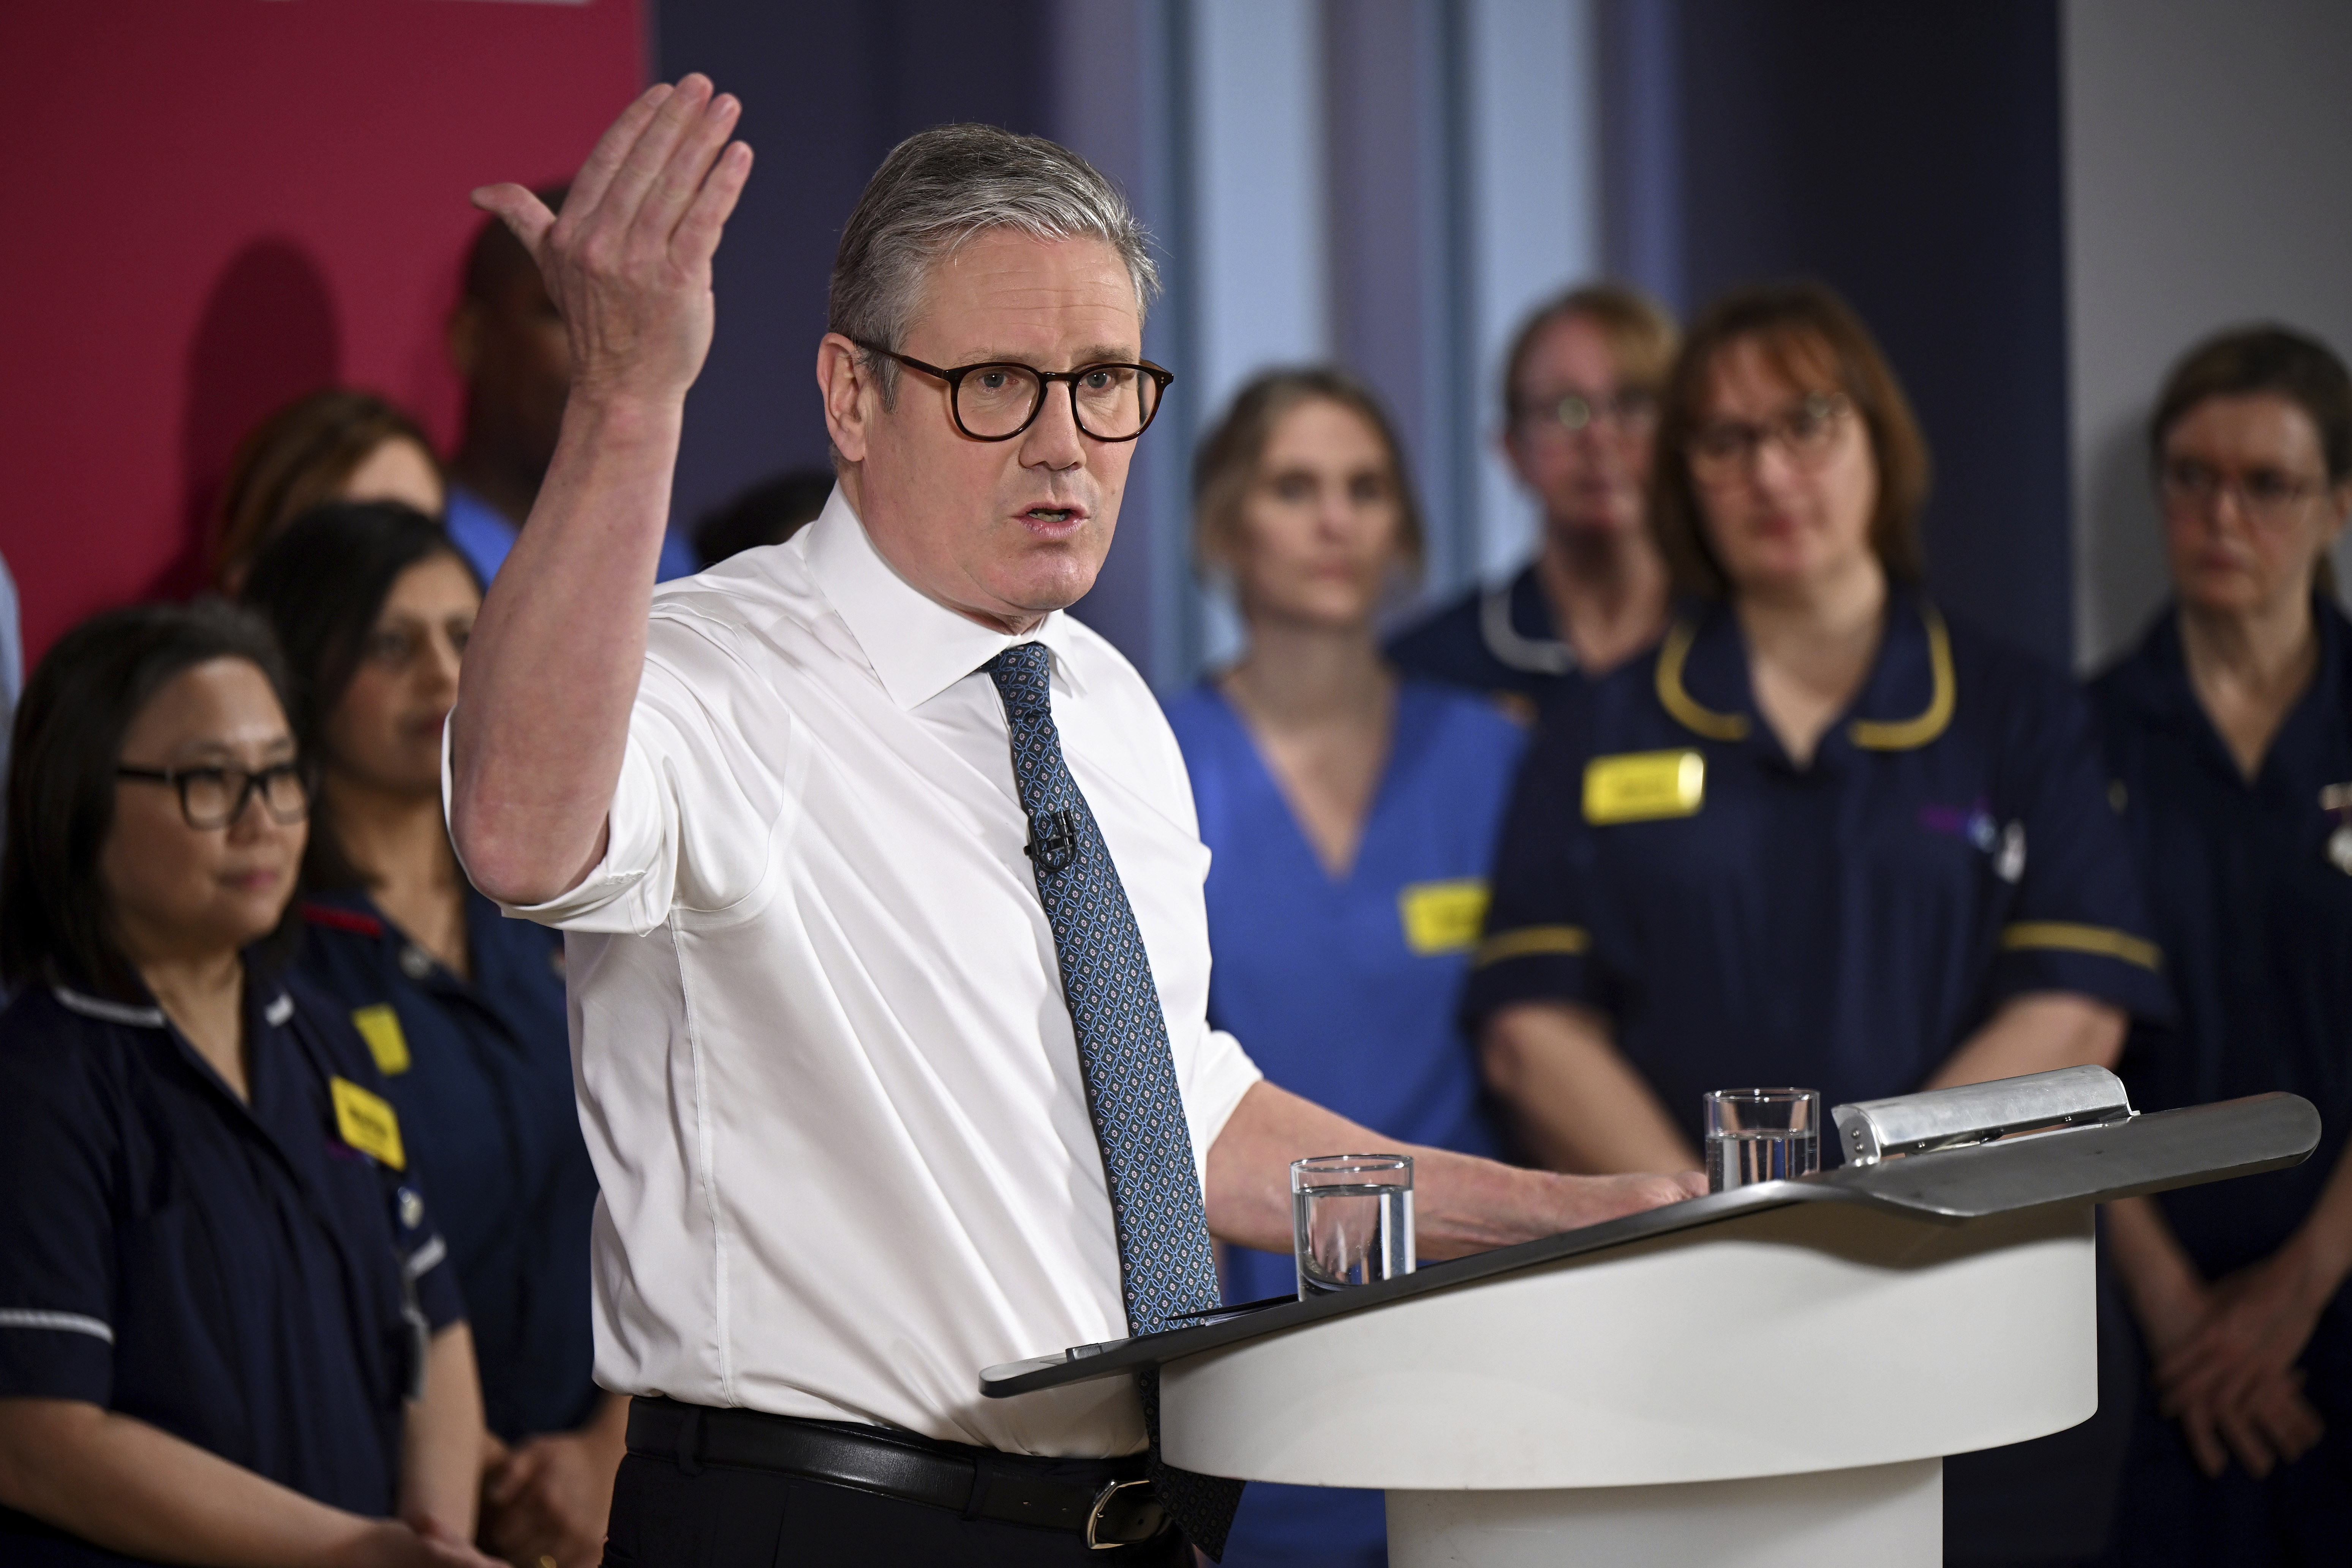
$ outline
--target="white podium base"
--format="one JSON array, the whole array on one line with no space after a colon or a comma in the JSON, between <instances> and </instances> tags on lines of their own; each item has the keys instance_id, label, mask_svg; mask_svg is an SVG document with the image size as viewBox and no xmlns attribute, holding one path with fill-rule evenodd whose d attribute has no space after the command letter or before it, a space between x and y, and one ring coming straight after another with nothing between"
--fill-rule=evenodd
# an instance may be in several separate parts
<instances>
[{"instance_id":1,"label":"white podium base","mask_svg":"<svg viewBox=\"0 0 2352 1568\"><path fill-rule=\"evenodd\" d=\"M1825 1563L1869 1563L1874 1568L1938 1568L1942 1561L1942 1459L1933 1458L1895 1464L1725 1481L1544 1490L1390 1490L1387 1494L1390 1568L1819 1568Z\"/></svg>"}]
</instances>

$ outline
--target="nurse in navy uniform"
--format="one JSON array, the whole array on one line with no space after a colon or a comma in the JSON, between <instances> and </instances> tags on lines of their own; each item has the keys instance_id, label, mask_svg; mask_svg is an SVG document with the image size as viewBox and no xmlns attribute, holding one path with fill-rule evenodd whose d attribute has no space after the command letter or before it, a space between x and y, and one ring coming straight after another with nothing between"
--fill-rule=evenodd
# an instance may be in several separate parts
<instances>
[{"instance_id":1,"label":"nurse in navy uniform","mask_svg":"<svg viewBox=\"0 0 2352 1568\"><path fill-rule=\"evenodd\" d=\"M5 869L0 871L0 965L16 997L0 1019L0 1559L14 1563L469 1564L482 1430L474 1361L451 1268L376 1066L341 1013L274 971L305 835L308 788L285 713L277 656L264 627L217 606L118 611L68 634L36 671L15 728Z\"/></svg>"},{"instance_id":2,"label":"nurse in navy uniform","mask_svg":"<svg viewBox=\"0 0 2352 1568\"><path fill-rule=\"evenodd\" d=\"M1675 352L1676 327L1662 305L1622 285L1598 283L1580 287L1541 304L1522 324L1507 356L1502 393L1507 422L1498 442L1516 476L1542 510L1539 555L1506 583L1480 585L1399 635L1388 644L1388 658L1408 675L1486 693L1516 717L1530 721L1575 680L1603 673L1652 647L1665 626L1668 573L1644 523L1659 390Z\"/></svg>"},{"instance_id":3,"label":"nurse in navy uniform","mask_svg":"<svg viewBox=\"0 0 2352 1568\"><path fill-rule=\"evenodd\" d=\"M482 592L469 564L437 522L398 504L344 504L323 506L295 521L252 565L246 599L272 623L295 674L295 732L321 772L304 862L302 974L338 1003L368 1042L439 1205L481 1367L486 1416L494 1443L487 1468L483 1539L509 1561L585 1568L600 1556L613 1478L622 1455L626 1401L593 1384L588 1249L597 1188L574 1102L560 931L506 918L463 879L448 838L439 796L441 736Z\"/></svg>"},{"instance_id":4,"label":"nurse in navy uniform","mask_svg":"<svg viewBox=\"0 0 2352 1568\"><path fill-rule=\"evenodd\" d=\"M2167 1012L2160 966L2082 697L2063 676L1979 639L1948 620L1917 584L1927 456L1898 384L1860 321L1825 288L1802 284L1742 291L1717 302L1696 327L1668 387L1660 426L1657 518L1669 560L1692 593L1656 653L1562 700L1532 748L1504 830L1489 919L1465 1001L1493 1081L1547 1163L1584 1171L1662 1169L1695 1158L1704 1091L1790 1083L1821 1089L1825 1105L2117 1058L2127 1020ZM2105 1522L2101 1500L2060 1505L2058 1555L2096 1552ZM1954 1561L1970 1555L1968 1466L1953 1467L1949 1495ZM2121 1430L2087 1492L2109 1495Z\"/></svg>"},{"instance_id":5,"label":"nurse in navy uniform","mask_svg":"<svg viewBox=\"0 0 2352 1568\"><path fill-rule=\"evenodd\" d=\"M2111 1205L2110 1237L2147 1352L2149 1375L2127 1472L2115 1556L2127 1563L2298 1563L2339 1560L2352 1536L2352 1179L2346 1129L2352 1117L2352 627L2336 603L2328 554L2352 511L2352 381L2334 353L2300 333L2259 327L2202 343L2174 368L2152 418L2151 443L2175 595L2138 646L2095 684L2118 799L2145 876L2180 1009L2176 1028L2135 1032L2123 1068L2137 1107L2151 1110L2281 1089L2308 1097L2321 1110L2322 1144L2304 1165L2202 1193Z\"/></svg>"}]
</instances>

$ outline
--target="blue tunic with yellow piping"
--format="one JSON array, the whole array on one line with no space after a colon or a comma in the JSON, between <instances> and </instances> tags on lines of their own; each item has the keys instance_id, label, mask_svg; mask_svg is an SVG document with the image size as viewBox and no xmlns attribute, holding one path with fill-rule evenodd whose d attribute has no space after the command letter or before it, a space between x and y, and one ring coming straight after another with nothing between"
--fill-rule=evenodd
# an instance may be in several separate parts
<instances>
[{"instance_id":1,"label":"blue tunic with yellow piping","mask_svg":"<svg viewBox=\"0 0 2352 1568\"><path fill-rule=\"evenodd\" d=\"M1881 647L1852 709L1825 732L1809 767L1796 768L1755 709L1743 639L1728 605L1687 606L1657 653L1563 696L1530 752L1502 837L1486 931L1464 1001L1472 1024L1517 1001L1557 1000L1591 1005L1611 1019L1618 1046L1696 1141L1706 1090L1767 1083L1818 1088L1826 1105L1912 1091L2009 997L2050 990L2098 997L2144 1019L2168 1014L2161 967L2083 697L2063 675L1954 628L1916 591L1895 588Z\"/></svg>"}]
</instances>

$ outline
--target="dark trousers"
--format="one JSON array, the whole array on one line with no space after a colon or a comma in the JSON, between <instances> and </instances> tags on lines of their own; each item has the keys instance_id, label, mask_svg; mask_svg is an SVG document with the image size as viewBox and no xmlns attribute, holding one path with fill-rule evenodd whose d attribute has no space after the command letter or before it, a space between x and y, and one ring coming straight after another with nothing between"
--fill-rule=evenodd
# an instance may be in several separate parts
<instances>
[{"instance_id":1,"label":"dark trousers","mask_svg":"<svg viewBox=\"0 0 2352 1568\"><path fill-rule=\"evenodd\" d=\"M1177 1530L1146 1544L1092 1552L1076 1532L982 1519L967 1520L950 1510L768 1471L698 1464L691 1474L679 1463L629 1453L617 1474L604 1562L608 1568L1010 1568L1062 1563L1134 1568L1190 1568L1192 1550Z\"/></svg>"}]
</instances>

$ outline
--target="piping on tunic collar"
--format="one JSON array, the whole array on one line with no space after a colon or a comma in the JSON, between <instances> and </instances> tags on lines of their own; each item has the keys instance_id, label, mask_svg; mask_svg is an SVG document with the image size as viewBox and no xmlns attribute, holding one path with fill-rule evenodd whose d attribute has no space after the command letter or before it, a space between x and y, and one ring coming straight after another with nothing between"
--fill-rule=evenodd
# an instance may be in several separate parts
<instances>
[{"instance_id":1,"label":"piping on tunic collar","mask_svg":"<svg viewBox=\"0 0 2352 1568\"><path fill-rule=\"evenodd\" d=\"M1916 749L1932 742L1948 727L1956 703L1956 679L1947 624L1933 605L1922 598L1917 605L1927 642L1932 691L1927 709L1908 720L1887 721L1854 719L1848 726L1849 738L1856 747L1883 751ZM1655 692L1665 711L1686 728L1706 738L1734 742L1747 738L1751 728L1746 715L1719 712L1704 707L1688 693L1683 672L1698 630L1689 619L1677 619L1666 637L1655 667Z\"/></svg>"},{"instance_id":2,"label":"piping on tunic collar","mask_svg":"<svg viewBox=\"0 0 2352 1568\"><path fill-rule=\"evenodd\" d=\"M62 985L51 985L52 994L68 1010L103 1021L137 1027L164 1028L169 1021L160 1006L121 1004L94 997ZM291 1018L295 1006L289 994L281 992L262 1009L265 1022L274 1027L284 1026Z\"/></svg>"},{"instance_id":3,"label":"piping on tunic collar","mask_svg":"<svg viewBox=\"0 0 2352 1568\"><path fill-rule=\"evenodd\" d=\"M1516 579L1483 590L1479 608L1480 635L1488 651L1505 667L1525 673L1562 676L1574 672L1579 661L1573 647L1562 640L1532 638L1519 632L1513 622L1512 614L1517 584Z\"/></svg>"}]
</instances>

